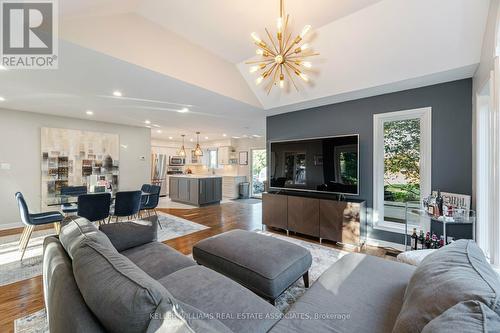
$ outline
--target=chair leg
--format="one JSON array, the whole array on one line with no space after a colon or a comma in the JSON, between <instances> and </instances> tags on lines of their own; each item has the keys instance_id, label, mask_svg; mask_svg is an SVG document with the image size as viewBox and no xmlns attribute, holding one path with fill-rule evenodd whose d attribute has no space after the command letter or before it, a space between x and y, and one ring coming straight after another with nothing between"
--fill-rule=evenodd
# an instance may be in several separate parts
<instances>
[{"instance_id":1,"label":"chair leg","mask_svg":"<svg viewBox=\"0 0 500 333\"><path fill-rule=\"evenodd\" d=\"M305 288L309 288L309 272L307 272L303 275L303 279Z\"/></svg>"},{"instance_id":2,"label":"chair leg","mask_svg":"<svg viewBox=\"0 0 500 333\"><path fill-rule=\"evenodd\" d=\"M21 236L19 240L19 245L18 245L20 250L22 249L22 245L24 242L24 240L27 234L28 228L28 226L25 226L23 229Z\"/></svg>"},{"instance_id":3,"label":"chair leg","mask_svg":"<svg viewBox=\"0 0 500 333\"><path fill-rule=\"evenodd\" d=\"M57 236L58 235L60 234L60 224L59 222L55 222L54 224L54 228Z\"/></svg>"},{"instance_id":4,"label":"chair leg","mask_svg":"<svg viewBox=\"0 0 500 333\"><path fill-rule=\"evenodd\" d=\"M23 258L27 247L31 236L35 226L31 225L27 227L27 233L24 241L22 245L22 251L20 260L21 262Z\"/></svg>"}]
</instances>

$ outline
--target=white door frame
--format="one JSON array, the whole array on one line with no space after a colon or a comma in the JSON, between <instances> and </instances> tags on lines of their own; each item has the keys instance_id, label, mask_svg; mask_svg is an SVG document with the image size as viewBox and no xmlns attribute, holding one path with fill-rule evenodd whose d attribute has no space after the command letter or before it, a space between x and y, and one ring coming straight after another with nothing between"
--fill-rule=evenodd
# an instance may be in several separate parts
<instances>
[{"instance_id":1,"label":"white door frame","mask_svg":"<svg viewBox=\"0 0 500 333\"><path fill-rule=\"evenodd\" d=\"M404 226L395 225L394 223L388 223L384 221L384 123L388 121L398 121L420 118L421 137L420 148L420 174L421 184L420 191L422 200L424 195L430 195L432 186L431 182L432 162L432 107L423 108L376 114L374 116L373 165L373 227L390 231L404 233Z\"/></svg>"}]
</instances>

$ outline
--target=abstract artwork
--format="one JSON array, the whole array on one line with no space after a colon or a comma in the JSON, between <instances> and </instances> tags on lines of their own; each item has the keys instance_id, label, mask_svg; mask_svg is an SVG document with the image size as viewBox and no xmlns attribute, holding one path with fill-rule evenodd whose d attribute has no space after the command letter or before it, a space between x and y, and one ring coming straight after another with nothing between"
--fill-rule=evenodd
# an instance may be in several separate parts
<instances>
[{"instance_id":1,"label":"abstract artwork","mask_svg":"<svg viewBox=\"0 0 500 333\"><path fill-rule=\"evenodd\" d=\"M69 129L49 128L43 127L41 131L41 169L42 203L50 198L60 194L61 188L69 186L87 186L88 192L103 192L107 190L117 191L119 184L119 135L113 134Z\"/></svg>"}]
</instances>

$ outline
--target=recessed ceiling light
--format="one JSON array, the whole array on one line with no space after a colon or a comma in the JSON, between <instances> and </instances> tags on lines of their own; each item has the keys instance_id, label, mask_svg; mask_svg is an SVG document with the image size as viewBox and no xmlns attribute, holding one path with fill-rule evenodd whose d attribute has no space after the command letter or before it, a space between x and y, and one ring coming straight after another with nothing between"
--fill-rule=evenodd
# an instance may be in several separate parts
<instances>
[{"instance_id":1,"label":"recessed ceiling light","mask_svg":"<svg viewBox=\"0 0 500 333\"><path fill-rule=\"evenodd\" d=\"M161 134L163 132L160 130L155 131L159 134Z\"/></svg>"},{"instance_id":2,"label":"recessed ceiling light","mask_svg":"<svg viewBox=\"0 0 500 333\"><path fill-rule=\"evenodd\" d=\"M144 123L149 125L150 123L151 125L151 121L149 120L145 120Z\"/></svg>"},{"instance_id":3,"label":"recessed ceiling light","mask_svg":"<svg viewBox=\"0 0 500 333\"><path fill-rule=\"evenodd\" d=\"M204 138L207 140L210 138L206 137Z\"/></svg>"},{"instance_id":4,"label":"recessed ceiling light","mask_svg":"<svg viewBox=\"0 0 500 333\"><path fill-rule=\"evenodd\" d=\"M147 125L144 127L151 129L152 127L148 125Z\"/></svg>"},{"instance_id":5,"label":"recessed ceiling light","mask_svg":"<svg viewBox=\"0 0 500 333\"><path fill-rule=\"evenodd\" d=\"M191 138L190 141L191 142L195 141Z\"/></svg>"},{"instance_id":6,"label":"recessed ceiling light","mask_svg":"<svg viewBox=\"0 0 500 333\"><path fill-rule=\"evenodd\" d=\"M189 112L189 109L187 108L183 108L177 111L180 113L185 113Z\"/></svg>"},{"instance_id":7,"label":"recessed ceiling light","mask_svg":"<svg viewBox=\"0 0 500 333\"><path fill-rule=\"evenodd\" d=\"M154 127L158 128L162 127L161 126L157 124L153 124Z\"/></svg>"},{"instance_id":8,"label":"recessed ceiling light","mask_svg":"<svg viewBox=\"0 0 500 333\"><path fill-rule=\"evenodd\" d=\"M251 136L255 137L253 138L259 138L262 136L258 135L255 134Z\"/></svg>"},{"instance_id":9,"label":"recessed ceiling light","mask_svg":"<svg viewBox=\"0 0 500 333\"><path fill-rule=\"evenodd\" d=\"M239 139L241 137L235 136L231 137L234 139Z\"/></svg>"},{"instance_id":10,"label":"recessed ceiling light","mask_svg":"<svg viewBox=\"0 0 500 333\"><path fill-rule=\"evenodd\" d=\"M121 91L116 90L114 91L113 92L113 96L118 97L122 97L123 95Z\"/></svg>"},{"instance_id":11,"label":"recessed ceiling light","mask_svg":"<svg viewBox=\"0 0 500 333\"><path fill-rule=\"evenodd\" d=\"M6 100L5 98L0 96L0 102L2 102Z\"/></svg>"},{"instance_id":12,"label":"recessed ceiling light","mask_svg":"<svg viewBox=\"0 0 500 333\"><path fill-rule=\"evenodd\" d=\"M224 134L221 135L224 137L226 137L228 135L224 133Z\"/></svg>"},{"instance_id":13,"label":"recessed ceiling light","mask_svg":"<svg viewBox=\"0 0 500 333\"><path fill-rule=\"evenodd\" d=\"M87 115L91 116L95 113L93 111L89 110L87 110L86 113Z\"/></svg>"},{"instance_id":14,"label":"recessed ceiling light","mask_svg":"<svg viewBox=\"0 0 500 333\"><path fill-rule=\"evenodd\" d=\"M171 137L167 137L171 140L174 138L170 136Z\"/></svg>"}]
</instances>

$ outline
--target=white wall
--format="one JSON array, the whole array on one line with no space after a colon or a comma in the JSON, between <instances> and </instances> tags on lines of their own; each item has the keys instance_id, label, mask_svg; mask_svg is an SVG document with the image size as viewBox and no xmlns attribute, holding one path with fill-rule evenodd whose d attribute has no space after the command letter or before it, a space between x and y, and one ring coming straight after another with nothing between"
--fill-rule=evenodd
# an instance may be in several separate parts
<instances>
[{"instance_id":1,"label":"white wall","mask_svg":"<svg viewBox=\"0 0 500 333\"><path fill-rule=\"evenodd\" d=\"M150 182L150 158L151 146L150 129L144 128L127 126L33 113L0 109L0 163L10 164L10 170L0 170L0 229L22 226L14 194L20 190L24 195L32 212L39 212L41 208L41 174L40 127L66 128L118 134L120 139L120 190L138 189L142 184ZM141 156L146 157L141 160Z\"/></svg>"}]
</instances>

